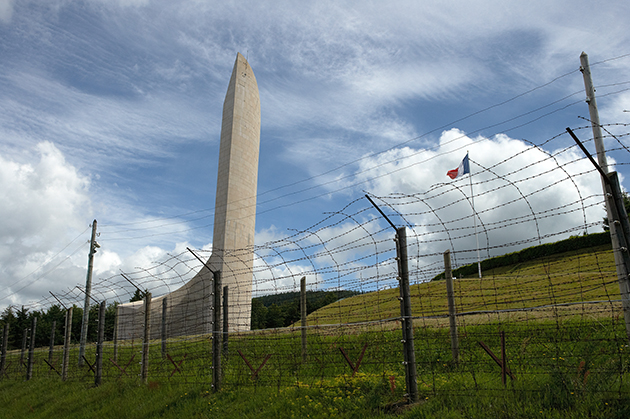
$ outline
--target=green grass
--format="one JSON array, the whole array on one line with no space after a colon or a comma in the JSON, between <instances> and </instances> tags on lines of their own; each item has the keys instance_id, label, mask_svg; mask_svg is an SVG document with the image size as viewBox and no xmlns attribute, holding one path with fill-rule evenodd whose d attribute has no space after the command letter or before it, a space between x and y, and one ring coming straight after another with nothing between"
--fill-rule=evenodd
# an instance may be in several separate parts
<instances>
[{"instance_id":1,"label":"green grass","mask_svg":"<svg viewBox=\"0 0 630 419\"><path fill-rule=\"evenodd\" d=\"M574 417L628 417L630 406L629 358L623 323L612 321L574 319L509 324L491 323L467 327L461 338L462 363L452 362L447 328L417 328L415 335L420 404L404 408L404 376L397 332L363 330L348 334L334 334L327 330L309 334L311 354L306 364L301 362L298 338L295 333L281 331L254 339L244 337L232 340L230 356L224 359L224 388L216 394L212 392L209 354L204 339L173 347L169 354L178 361L185 351L188 355L182 366L183 374L169 375L173 367L159 358L159 345L152 345L149 384L143 386L138 377L139 365L131 365L128 375L119 380L117 370L109 363L102 387L95 388L87 367L80 372L74 367L71 381L63 382L54 374L37 368L33 380L25 383L19 375L0 381L0 418L51 417L93 418L107 417L128 418L185 418L332 417L362 418L387 417L395 413L401 418ZM499 369L476 343L482 340L499 355L498 328L506 333L508 365L517 378L503 386ZM358 373L354 377L336 349L342 346L355 362L366 341L369 345ZM237 348L257 367L266 353L273 354L257 380L252 380L250 371L240 357L234 353ZM127 360L137 347L121 348L120 359Z\"/></svg>"},{"instance_id":2,"label":"green grass","mask_svg":"<svg viewBox=\"0 0 630 419\"><path fill-rule=\"evenodd\" d=\"M354 334L309 336L314 353L305 364L301 364L298 345L282 341L291 338L289 333L267 336L276 347L253 344L251 339L231 342L233 350L239 348L257 366L263 353L270 351L274 354L255 382L242 360L232 352L228 358L224 358L225 376L224 389L214 394L210 384L209 358L199 358L183 364L183 370L194 375L162 375L160 361L153 359L148 385L143 385L135 374L120 380L112 375L105 378L102 386L95 388L86 369L84 377L76 373L70 381L62 382L53 374L46 376L40 371L29 383L16 378L0 381L0 418L42 418L57 417L90 418L112 417L121 418L267 418L374 418L395 416L403 418L526 418L530 417L561 418L605 417L622 418L630 416L629 355L623 324L611 321L566 320L561 322L538 321L525 324L488 324L468 327L461 339L462 362L458 365L452 362L447 329L418 328L415 336L420 403L404 407L404 380L396 332L363 332ZM499 327L506 333L508 365L517 377L503 386L498 366L494 364L476 342L483 341L498 354L499 342L497 331ZM365 341L374 343L369 346L358 374L354 378L346 363L333 361L339 357L330 345L343 346L355 361ZM182 351L205 345L202 340L174 350L172 357L178 360ZM314 358L326 357L323 373ZM159 354L159 346L151 347L152 354ZM121 351L121 358L125 358L130 352Z\"/></svg>"},{"instance_id":3,"label":"green grass","mask_svg":"<svg viewBox=\"0 0 630 419\"><path fill-rule=\"evenodd\" d=\"M487 310L519 309L584 301L619 299L619 292L613 256L608 245L605 245L561 254L514 265L494 269L483 273L483 279L475 278L464 278L455 280L455 299L458 313ZM316 325L381 320L400 316L399 289L388 289L350 297L329 305L308 316L308 325ZM448 314L445 281L433 281L411 285L412 310L413 316L439 316ZM583 310L581 306L575 310ZM609 310L605 315L610 316Z\"/></svg>"},{"instance_id":4,"label":"green grass","mask_svg":"<svg viewBox=\"0 0 630 419\"><path fill-rule=\"evenodd\" d=\"M230 353L223 358L223 388L217 393L212 392L211 340L207 337L168 340L168 352L175 363L183 362L177 371L170 360L161 357L159 341L151 343L148 385L139 382L141 344L129 342L119 347L118 364L126 369L125 375L108 359L113 357L113 347L106 344L103 385L95 388L89 368L76 368L77 347L73 349L69 381L63 382L43 361L49 355L46 349L36 351L34 379L24 382L24 367L18 366L19 352L9 353L9 376L0 381L0 418L44 418L57 417L90 418L114 417L119 418L371 418L390 417L415 418L630 418L630 351L619 306L607 304L540 309L523 314L475 315L461 317L459 327L461 363L453 363L446 320L425 318L446 313L444 281L412 285L415 321L415 343L420 403L406 406L400 327L396 321L365 323L360 325L324 327L317 324L386 319L400 315L396 290L387 290L345 299L309 316L307 362L302 362L300 330L288 328L230 335ZM615 299L618 292L611 252L603 248L582 250L483 273L485 279L460 279L456 281L458 311L524 308L577 301ZM499 368L478 344L481 340L500 356L499 330L505 332L508 366L517 378L503 385ZM355 377L340 352L344 350L355 364L365 347L365 354ZM256 368L271 354L256 380L237 350ZM94 346L87 347L87 359L94 360ZM58 367L61 353L55 352L54 365Z\"/></svg>"}]
</instances>

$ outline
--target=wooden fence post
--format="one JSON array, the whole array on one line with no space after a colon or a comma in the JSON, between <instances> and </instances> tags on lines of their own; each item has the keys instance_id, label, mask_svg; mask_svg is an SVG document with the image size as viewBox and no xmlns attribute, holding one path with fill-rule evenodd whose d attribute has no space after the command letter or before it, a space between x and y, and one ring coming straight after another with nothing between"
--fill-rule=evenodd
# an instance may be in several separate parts
<instances>
[{"instance_id":1,"label":"wooden fence post","mask_svg":"<svg viewBox=\"0 0 630 419\"><path fill-rule=\"evenodd\" d=\"M213 310L212 333L212 348L213 358L212 362L213 370L213 391L216 392L220 390L221 384L221 341L220 337L222 328L221 315L221 272L216 270L213 274Z\"/></svg>"},{"instance_id":2,"label":"wooden fence post","mask_svg":"<svg viewBox=\"0 0 630 419\"><path fill-rule=\"evenodd\" d=\"M95 382L95 386L99 386L102 381L102 374L103 370L102 366L103 362L104 332L105 324L106 301L101 301L99 308L99 318L98 331L96 351L96 363Z\"/></svg>"},{"instance_id":3,"label":"wooden fence post","mask_svg":"<svg viewBox=\"0 0 630 419\"><path fill-rule=\"evenodd\" d=\"M50 342L49 349L49 354L48 361L51 366L53 364L54 344L55 334L56 324L56 320L53 320L51 330Z\"/></svg>"},{"instance_id":4,"label":"wooden fence post","mask_svg":"<svg viewBox=\"0 0 630 419\"><path fill-rule=\"evenodd\" d=\"M607 175L609 183L605 196L607 201L607 207L612 215L611 220L609 223L614 257L621 297L627 337L630 341L630 253L629 249L630 243L630 227L628 218L623 201L623 195L620 186L617 172L612 172Z\"/></svg>"},{"instance_id":5,"label":"wooden fence post","mask_svg":"<svg viewBox=\"0 0 630 419\"><path fill-rule=\"evenodd\" d=\"M3 334L2 347L2 351L0 361L0 378L1 380L4 375L6 364L6 357L8 342L9 328L9 324L7 321L4 325Z\"/></svg>"},{"instance_id":6,"label":"wooden fence post","mask_svg":"<svg viewBox=\"0 0 630 419\"><path fill-rule=\"evenodd\" d=\"M416 368L414 339L413 322L411 307L411 301L409 283L407 248L406 231L406 227L397 228L396 238L399 273L399 284L400 288L402 321L405 359L406 364L407 386L408 397L410 402L414 403L418 401L417 377Z\"/></svg>"},{"instance_id":7,"label":"wooden fence post","mask_svg":"<svg viewBox=\"0 0 630 419\"><path fill-rule=\"evenodd\" d=\"M117 304L116 306L115 313L114 325L113 336L113 358L114 362L118 362L118 334L119 318L119 314L120 308Z\"/></svg>"},{"instance_id":8,"label":"wooden fence post","mask_svg":"<svg viewBox=\"0 0 630 419\"><path fill-rule=\"evenodd\" d=\"M23 334L22 345L20 355L20 364L24 366L24 358L26 351L27 347L28 335L29 329L25 327Z\"/></svg>"},{"instance_id":9,"label":"wooden fence post","mask_svg":"<svg viewBox=\"0 0 630 419\"><path fill-rule=\"evenodd\" d=\"M30 380L32 377L32 371L34 362L35 340L37 320L37 317L33 317L31 325L31 333L29 351L29 356L27 370L26 380Z\"/></svg>"},{"instance_id":10,"label":"wooden fence post","mask_svg":"<svg viewBox=\"0 0 630 419\"><path fill-rule=\"evenodd\" d=\"M162 301L161 334L161 352L162 358L166 358L167 348L167 342L166 344L167 336L167 310L168 306L167 297L164 297Z\"/></svg>"},{"instance_id":11,"label":"wooden fence post","mask_svg":"<svg viewBox=\"0 0 630 419\"><path fill-rule=\"evenodd\" d=\"M300 298L301 327L302 358L302 362L306 362L307 358L307 335L306 331L307 321L306 317L307 317L306 287L306 277L302 277L300 281L300 287L301 291Z\"/></svg>"},{"instance_id":12,"label":"wooden fence post","mask_svg":"<svg viewBox=\"0 0 630 419\"><path fill-rule=\"evenodd\" d=\"M228 356L228 337L229 327L228 316L229 312L228 309L228 305L229 301L228 296L229 287L224 285L223 290L222 307L223 311L222 315L223 319L223 348L224 356Z\"/></svg>"},{"instance_id":13,"label":"wooden fence post","mask_svg":"<svg viewBox=\"0 0 630 419\"><path fill-rule=\"evenodd\" d=\"M397 228L378 206L372 200L367 193L365 196L370 202L396 231L395 241L397 254L396 259L399 273L398 277L399 283L401 317L402 329L403 355L404 359L407 395L409 403L414 403L418 401L417 375L416 368L414 340L413 320L411 308L411 301L409 283L409 278L407 248L406 227Z\"/></svg>"},{"instance_id":14,"label":"wooden fence post","mask_svg":"<svg viewBox=\"0 0 630 419\"><path fill-rule=\"evenodd\" d=\"M444 253L445 275L448 305L449 312L450 334L453 363L459 363L459 344L457 331L456 312L454 294L454 290L452 272L450 254L450 250L446 250Z\"/></svg>"},{"instance_id":15,"label":"wooden fence post","mask_svg":"<svg viewBox=\"0 0 630 419\"><path fill-rule=\"evenodd\" d=\"M64 342L63 356L62 367L62 381L66 381L68 377L69 358L70 346L71 333L72 325L73 307L68 308L66 311L65 327Z\"/></svg>"},{"instance_id":16,"label":"wooden fence post","mask_svg":"<svg viewBox=\"0 0 630 419\"><path fill-rule=\"evenodd\" d=\"M150 343L151 301L152 298L151 293L147 292L144 299L144 308L145 312L144 319L144 333L143 338L142 357L141 374L141 378L142 382L146 384L148 381L149 348Z\"/></svg>"}]
</instances>

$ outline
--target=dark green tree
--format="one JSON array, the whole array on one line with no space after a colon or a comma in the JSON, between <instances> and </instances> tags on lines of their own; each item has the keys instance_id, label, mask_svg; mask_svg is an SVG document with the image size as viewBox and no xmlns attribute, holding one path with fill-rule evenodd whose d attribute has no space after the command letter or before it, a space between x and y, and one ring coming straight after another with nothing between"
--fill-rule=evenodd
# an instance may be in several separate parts
<instances>
[{"instance_id":1,"label":"dark green tree","mask_svg":"<svg viewBox=\"0 0 630 419\"><path fill-rule=\"evenodd\" d=\"M105 319L105 341L113 340L115 320L116 314L116 310L118 305L118 301L108 305L106 310Z\"/></svg>"},{"instance_id":2,"label":"dark green tree","mask_svg":"<svg viewBox=\"0 0 630 419\"><path fill-rule=\"evenodd\" d=\"M143 300L145 296L148 292L148 290L141 291L140 289L136 288L136 290L129 302L132 302L139 301Z\"/></svg>"},{"instance_id":3,"label":"dark green tree","mask_svg":"<svg viewBox=\"0 0 630 419\"><path fill-rule=\"evenodd\" d=\"M266 328L278 328L284 326L284 322L285 314L279 306L274 303L269 308L267 312L266 321Z\"/></svg>"},{"instance_id":4,"label":"dark green tree","mask_svg":"<svg viewBox=\"0 0 630 419\"><path fill-rule=\"evenodd\" d=\"M300 311L299 300L291 303L283 305L284 311L284 318L283 327L287 327L296 322L300 321Z\"/></svg>"},{"instance_id":5,"label":"dark green tree","mask_svg":"<svg viewBox=\"0 0 630 419\"><path fill-rule=\"evenodd\" d=\"M262 302L258 299L254 298L252 301L251 324L251 329L265 329L266 327L267 309Z\"/></svg>"}]
</instances>

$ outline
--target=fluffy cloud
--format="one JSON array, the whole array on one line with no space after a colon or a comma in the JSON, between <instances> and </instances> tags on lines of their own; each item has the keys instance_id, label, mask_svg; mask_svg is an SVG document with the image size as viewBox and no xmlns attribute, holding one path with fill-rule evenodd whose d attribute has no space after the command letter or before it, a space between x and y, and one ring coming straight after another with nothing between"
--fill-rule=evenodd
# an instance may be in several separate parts
<instances>
[{"instance_id":1,"label":"fluffy cloud","mask_svg":"<svg viewBox=\"0 0 630 419\"><path fill-rule=\"evenodd\" d=\"M450 248L461 263L469 263L476 259L476 248L469 176L452 181L446 177L446 171L457 167L468 150L470 151L472 182L482 258L504 253L543 242L554 241L584 232L601 232L601 220L604 215L600 182L591 164L573 149L548 152L502 134L493 138L476 137L472 139L459 130L454 129L442 133L438 147L430 150L426 149L399 148L363 161L358 179L373 194L384 198L403 218L393 212L392 217L399 225L408 224L411 230L410 244L415 248L410 252L421 255L436 254Z\"/></svg>"},{"instance_id":2,"label":"fluffy cloud","mask_svg":"<svg viewBox=\"0 0 630 419\"><path fill-rule=\"evenodd\" d=\"M482 247L490 254L577 232L602 218L599 183L586 162L570 163L577 156L570 151L551 156L509 137L472 138L457 130L446 131L433 149L430 135L460 119L459 128L481 133L480 127L513 128L502 122L584 89L577 69L580 50L593 53L591 63L602 60L595 73L598 94L625 88L629 58L612 60L625 51L628 38L624 17L628 15L628 2L618 1L593 9L589 2L530 2L508 6L496 0L452 5L439 1L383 3L365 0L362 4L331 2L281 4L282 12L260 2L217 2L147 0L19 2L0 0L0 56L0 135L2 139L1 184L9 199L0 203L0 261L4 278L25 279L8 293L41 277L32 271L43 272L36 296L84 282L87 229L93 204L102 236L94 276L105 279L142 268L157 276L166 275L158 263L181 253L182 243L203 243L210 227L215 154L223 98L236 51L247 54L258 79L263 109L260 190L280 190L278 183L290 182L292 192L273 204L287 211L258 213L263 234L256 238L259 245L276 234L263 228L274 223L283 228L317 223L323 211L336 210L366 189L391 203L411 225L416 256L453 247L464 262L475 258L467 179L451 182L444 175L470 149ZM356 259L376 249L391 249L390 232L381 232L383 221L373 214L319 232L328 249L335 249L334 262L325 251L283 267L279 255L265 254L259 276L266 289L292 287L299 275L338 264L367 278L391 270L384 260ZM628 95L601 100L602 120L628 122ZM54 142L65 155L49 145L40 145L41 162L23 163L20 150L34 146L44 138ZM551 80L557 82L488 112L477 112ZM175 261L176 278L167 287L180 283L189 265ZM388 152L356 162L361 155L395 146ZM178 215L201 208L205 218L190 216L184 221ZM364 240L356 226L361 222L376 241ZM563 127L575 121L574 107L567 118L554 121ZM595 25L586 27L578 22L586 10ZM70 242L58 259L53 255ZM303 240L318 243L315 235Z\"/></svg>"},{"instance_id":3,"label":"fluffy cloud","mask_svg":"<svg viewBox=\"0 0 630 419\"><path fill-rule=\"evenodd\" d=\"M542 243L560 240L576 234L601 232L601 222L604 215L600 180L593 167L576 148L567 148L562 138L548 144L549 151L505 135L488 138L481 136L471 137L456 128L442 133L436 146L432 148L399 147L361 160L353 178L346 180L346 186L353 185L353 196L364 189L374 196L377 203L397 226L408 226L408 249L413 281L426 281L443 270L441 253L451 249L456 266L477 261L477 236L482 259ZM295 287L297 277L303 274L313 277L322 289L332 287L372 289L395 285L396 270L393 237L395 233L366 200L358 200L331 214L325 221L308 230L291 237L280 235L273 229L264 231L256 242L265 249L262 238L271 240L266 252L260 252L259 266L268 265L269 279L275 281L267 290L280 290ZM448 170L456 168L469 150L472 176L451 180L445 175ZM476 217L472 218L471 179Z\"/></svg>"},{"instance_id":4,"label":"fluffy cloud","mask_svg":"<svg viewBox=\"0 0 630 419\"><path fill-rule=\"evenodd\" d=\"M0 156L0 188L3 192L3 198L0 202L0 217L3 221L0 226L0 272L9 294L37 280L51 269L66 270L63 275L55 274L45 281L65 283L77 280L67 270L72 271L75 254L83 247L84 238L77 238L77 234L87 228L85 221L90 219L89 179L65 161L64 157L55 145L49 142L41 142L35 147L40 160L36 163L19 163ZM71 243L63 249L54 247L63 243ZM8 284L9 278L15 282ZM10 300L15 301L14 295Z\"/></svg>"}]
</instances>

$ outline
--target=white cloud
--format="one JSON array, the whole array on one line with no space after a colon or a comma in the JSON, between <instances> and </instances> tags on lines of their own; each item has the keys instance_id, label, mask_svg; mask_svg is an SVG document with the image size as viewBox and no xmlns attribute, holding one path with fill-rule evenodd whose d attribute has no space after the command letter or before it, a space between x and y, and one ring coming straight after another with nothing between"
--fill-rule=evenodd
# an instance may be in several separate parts
<instances>
[{"instance_id":1,"label":"white cloud","mask_svg":"<svg viewBox=\"0 0 630 419\"><path fill-rule=\"evenodd\" d=\"M0 22L4 23L8 23L12 20L11 19L13 12L13 6L14 0L0 0Z\"/></svg>"},{"instance_id":2,"label":"white cloud","mask_svg":"<svg viewBox=\"0 0 630 419\"><path fill-rule=\"evenodd\" d=\"M0 120L2 190L11 195L1 206L0 262L18 278L37 268L55 253L50 243L68 243L92 220L91 207L95 207L103 233L95 267L99 276L113 275L120 269L149 268L192 239L189 230L212 219L184 221L167 211L212 206L212 199L188 202L183 194L174 199L164 193L168 186L183 190L166 167L191 167L190 155L214 159L214 150L203 146L218 139L221 106L236 51L246 54L256 73L261 92L264 164L280 169L272 184L259 186L264 190L343 166L298 187L333 181L326 188L330 205L340 207L348 195L331 192L352 183L349 174L365 188L378 195L424 193L431 184L444 195L417 198L418 214L409 217L416 233L437 236L428 203L437 208L456 236L470 227L454 213L468 210L462 196L444 177L444 170L455 167L469 146L473 160L508 177L474 176L479 214L488 227L514 216L531 216L524 194L536 214L551 208L555 199L570 202L578 193L550 159L515 174L497 160L526 149L525 143L505 137L470 138L455 129L444 133L437 148L430 148L431 137L365 160L359 166L347 163L362 155L407 141L451 121L577 68L580 51L591 52L591 63L621 54L626 50L629 3L620 1L594 9L588 1L507 3L498 0L469 3L420 2L334 2L265 4L260 2L223 2L143 0L19 2L0 0L0 32L10 40L2 45ZM43 290L84 282L86 253L77 241L63 255L78 252L58 269L64 274L52 273L40 280ZM575 155L559 154L560 165L570 172L584 197L599 193L591 176L576 176L589 165L568 163ZM627 60L600 64L595 75L597 85L628 80ZM285 236L277 231L301 223L310 208L301 207L281 225L268 213L265 220L279 226L276 232L261 224L257 243ZM508 234L530 236L537 225L533 220L487 233L490 246L508 244ZM584 223L581 208L561 218L539 218L539 235ZM619 95L614 102L599 101L604 120L627 121L628 95ZM285 270L273 267L263 277L288 279L281 287L292 285L294 276L314 268L298 262ZM189 190L213 189L208 176L184 173ZM33 163L22 153L46 139L55 143L54 148L40 149L41 163ZM574 92L582 89L580 75L550 86L557 92ZM509 162L521 166L538 161L545 153L530 150ZM496 119L520 114L521 108L498 107ZM561 183L542 189L546 178L532 177L546 170ZM600 205L586 209L588 221L602 217ZM338 245L343 228L323 234ZM586 10L595 24L587 27L578 22ZM338 260L351 263L353 255L345 248ZM470 237L461 237L458 247L471 248ZM173 221L147 223L158 214ZM474 129L497 122L478 119ZM152 183L160 174L169 186ZM545 104L559 96L545 92ZM143 175L150 180L140 183L135 175ZM188 146L187 156L177 155Z\"/></svg>"},{"instance_id":3,"label":"white cloud","mask_svg":"<svg viewBox=\"0 0 630 419\"><path fill-rule=\"evenodd\" d=\"M77 235L86 228L91 216L91 203L89 195L90 180L66 162L64 157L55 145L49 142L43 142L35 146L39 161L32 163L20 163L0 156L0 188L3 192L3 198L0 202L0 217L3 221L0 225L0 270L3 284L13 292L22 287L33 282L62 261L64 257L71 255L82 247L82 239L77 239ZM75 280L54 274L49 278L54 278L62 284L66 284ZM72 257L60 267L60 271L72 268ZM67 249L59 248L65 243L72 243Z\"/></svg>"},{"instance_id":4,"label":"white cloud","mask_svg":"<svg viewBox=\"0 0 630 419\"><path fill-rule=\"evenodd\" d=\"M358 176L358 181L366 181L370 192L387 200L414 225L414 231L422 243L415 252L426 254L444 251L448 248L462 252L461 258L469 262L474 258L475 243L468 177L452 181L446 177L446 171L457 167L464 156L470 150L475 209L479 216L478 226L481 249L485 249L482 257L504 253L537 244L539 239L545 242L558 240L584 231L595 232L602 231L600 226L587 225L600 222L603 214L601 185L589 162L573 150L551 153L503 135L489 139L482 137L470 138L458 130L448 130L441 135L439 148L428 150L405 148L393 150L361 163L364 172ZM520 240L530 240L524 243L513 244Z\"/></svg>"},{"instance_id":5,"label":"white cloud","mask_svg":"<svg viewBox=\"0 0 630 419\"><path fill-rule=\"evenodd\" d=\"M35 164L22 164L0 157L0 181L4 196L0 203L0 218L4 219L0 227L0 235L5 243L10 242L15 247L27 244L31 250L45 251L48 247L48 241L65 235L67 231L77 230L84 224L80 221L90 218L89 179L66 162L64 157L55 145L49 142L41 142L36 147L40 160Z\"/></svg>"}]
</instances>

